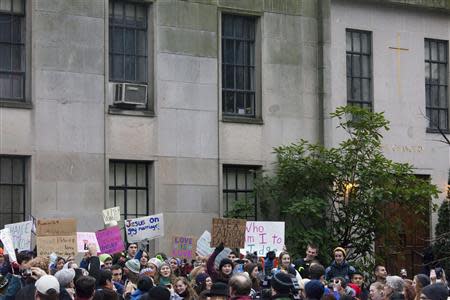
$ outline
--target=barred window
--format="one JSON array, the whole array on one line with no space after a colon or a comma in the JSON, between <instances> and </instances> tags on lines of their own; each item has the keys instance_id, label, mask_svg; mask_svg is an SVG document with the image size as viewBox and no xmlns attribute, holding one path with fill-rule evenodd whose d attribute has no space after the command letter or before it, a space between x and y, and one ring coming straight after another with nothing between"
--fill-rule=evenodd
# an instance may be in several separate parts
<instances>
[{"instance_id":1,"label":"barred window","mask_svg":"<svg viewBox=\"0 0 450 300\"><path fill-rule=\"evenodd\" d=\"M222 17L222 107L224 115L235 116L255 117L255 37L256 17L241 16L224 14Z\"/></svg>"},{"instance_id":2,"label":"barred window","mask_svg":"<svg viewBox=\"0 0 450 300\"><path fill-rule=\"evenodd\" d=\"M3 228L5 224L20 222L25 221L26 189L26 158L14 156L0 156L0 228Z\"/></svg>"},{"instance_id":3,"label":"barred window","mask_svg":"<svg viewBox=\"0 0 450 300\"><path fill-rule=\"evenodd\" d=\"M350 105L355 105L370 109L372 108L372 56L372 43L371 32L350 29L346 29L346 69L347 79L347 103Z\"/></svg>"},{"instance_id":4,"label":"barred window","mask_svg":"<svg viewBox=\"0 0 450 300\"><path fill-rule=\"evenodd\" d=\"M143 4L132 3L124 1L116 1L110 1L109 12L109 65L110 72L109 76L111 81L139 83L147 84L147 70L147 6Z\"/></svg>"},{"instance_id":5,"label":"barred window","mask_svg":"<svg viewBox=\"0 0 450 300\"><path fill-rule=\"evenodd\" d=\"M255 166L249 166L223 165L223 196L225 216L230 216L231 211L232 213L231 217L238 217L250 220L257 220L257 200L254 191L254 181L256 177L256 171L260 168Z\"/></svg>"},{"instance_id":6,"label":"barred window","mask_svg":"<svg viewBox=\"0 0 450 300\"><path fill-rule=\"evenodd\" d=\"M106 207L111 207L120 206L121 216L125 219L136 218L149 215L149 168L150 164L148 162L126 161L118 161L114 160L110 161L109 170L109 200Z\"/></svg>"},{"instance_id":7,"label":"barred window","mask_svg":"<svg viewBox=\"0 0 450 300\"><path fill-rule=\"evenodd\" d=\"M0 0L0 100L25 101L25 0Z\"/></svg>"},{"instance_id":8,"label":"barred window","mask_svg":"<svg viewBox=\"0 0 450 300\"><path fill-rule=\"evenodd\" d=\"M429 129L437 129L448 130L448 41L429 39L425 39L425 78L426 100L426 114L429 120Z\"/></svg>"}]
</instances>

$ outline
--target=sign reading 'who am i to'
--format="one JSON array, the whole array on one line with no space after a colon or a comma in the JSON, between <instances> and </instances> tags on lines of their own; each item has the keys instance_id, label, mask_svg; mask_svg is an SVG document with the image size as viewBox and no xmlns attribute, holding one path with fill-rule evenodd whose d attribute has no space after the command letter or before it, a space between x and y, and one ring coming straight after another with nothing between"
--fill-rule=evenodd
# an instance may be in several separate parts
<instances>
[{"instance_id":1,"label":"sign reading 'who am i to'","mask_svg":"<svg viewBox=\"0 0 450 300\"><path fill-rule=\"evenodd\" d=\"M128 242L139 242L145 240L149 240L164 236L164 221L163 214L155 214L157 215L148 216L140 218L133 219L129 219L125 220L125 229Z\"/></svg>"},{"instance_id":2,"label":"sign reading 'who am i to'","mask_svg":"<svg viewBox=\"0 0 450 300\"><path fill-rule=\"evenodd\" d=\"M256 251L259 256L265 256L267 252L271 251L275 252L277 256L281 253L285 244L285 222L269 222L247 221L246 225L245 234L245 248L240 250L242 254L246 254L246 252L252 253Z\"/></svg>"}]
</instances>

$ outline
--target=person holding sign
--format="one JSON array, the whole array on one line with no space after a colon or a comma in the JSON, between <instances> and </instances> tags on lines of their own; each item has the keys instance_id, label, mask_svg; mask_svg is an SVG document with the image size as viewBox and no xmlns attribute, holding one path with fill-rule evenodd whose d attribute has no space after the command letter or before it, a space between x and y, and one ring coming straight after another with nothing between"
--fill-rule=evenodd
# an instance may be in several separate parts
<instances>
[{"instance_id":1,"label":"person holding sign","mask_svg":"<svg viewBox=\"0 0 450 300\"><path fill-rule=\"evenodd\" d=\"M219 270L216 270L214 264L215 259L219 253L223 251L225 246L221 243L218 247L216 247L214 251L209 258L207 262L207 272L211 277L214 282L222 282L227 284L232 275L233 267L233 262L228 258L222 259L219 265Z\"/></svg>"}]
</instances>

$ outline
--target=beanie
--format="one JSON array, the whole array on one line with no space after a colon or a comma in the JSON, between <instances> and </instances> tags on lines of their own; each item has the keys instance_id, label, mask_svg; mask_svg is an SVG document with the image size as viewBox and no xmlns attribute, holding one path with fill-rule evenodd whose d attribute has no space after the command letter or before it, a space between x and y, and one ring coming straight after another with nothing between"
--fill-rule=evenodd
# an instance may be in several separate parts
<instances>
[{"instance_id":1,"label":"beanie","mask_svg":"<svg viewBox=\"0 0 450 300\"><path fill-rule=\"evenodd\" d=\"M152 288L148 291L149 299L156 300L170 300L171 295L169 290L168 289L161 286L157 286Z\"/></svg>"},{"instance_id":2,"label":"beanie","mask_svg":"<svg viewBox=\"0 0 450 300\"><path fill-rule=\"evenodd\" d=\"M318 280L312 280L305 285L305 289L306 297L310 299L321 299L322 296L324 292L324 287L322 283Z\"/></svg>"},{"instance_id":3,"label":"beanie","mask_svg":"<svg viewBox=\"0 0 450 300\"><path fill-rule=\"evenodd\" d=\"M71 268L70 269L68 268L64 269L64 268L59 271L56 272L54 276L55 276L59 283L61 287L66 287L74 280L75 276L75 270Z\"/></svg>"},{"instance_id":4,"label":"beanie","mask_svg":"<svg viewBox=\"0 0 450 300\"><path fill-rule=\"evenodd\" d=\"M420 284L422 288L423 288L429 285L430 284L430 280L428 276L424 274L417 274L415 277L415 278Z\"/></svg>"},{"instance_id":5,"label":"beanie","mask_svg":"<svg viewBox=\"0 0 450 300\"><path fill-rule=\"evenodd\" d=\"M147 262L150 263L156 266L156 268L158 268L159 269L162 263L162 261L157 258L153 257L155 258L152 258Z\"/></svg>"},{"instance_id":6,"label":"beanie","mask_svg":"<svg viewBox=\"0 0 450 300\"><path fill-rule=\"evenodd\" d=\"M428 299L433 300L446 300L448 296L448 291L447 287L444 284L438 283L434 284L429 285L422 289L421 293L425 295Z\"/></svg>"},{"instance_id":7,"label":"beanie","mask_svg":"<svg viewBox=\"0 0 450 300\"><path fill-rule=\"evenodd\" d=\"M99 259L101 263L104 263L107 259L111 259L112 261L112 256L108 254L104 253L104 254L99 255Z\"/></svg>"},{"instance_id":8,"label":"beanie","mask_svg":"<svg viewBox=\"0 0 450 300\"><path fill-rule=\"evenodd\" d=\"M125 267L133 273L139 274L140 270L140 264L139 260L135 259L130 259L132 260L129 260L125 263Z\"/></svg>"},{"instance_id":9,"label":"beanie","mask_svg":"<svg viewBox=\"0 0 450 300\"><path fill-rule=\"evenodd\" d=\"M271 280L271 287L277 292L281 294L286 294L290 293L293 287L293 283L291 277L287 274L283 272L279 272L274 275Z\"/></svg>"},{"instance_id":10,"label":"beanie","mask_svg":"<svg viewBox=\"0 0 450 300\"><path fill-rule=\"evenodd\" d=\"M339 251L343 253L344 257L348 256L347 255L346 250L344 248L340 247L336 247L333 251L333 255L336 251Z\"/></svg>"},{"instance_id":11,"label":"beanie","mask_svg":"<svg viewBox=\"0 0 450 300\"><path fill-rule=\"evenodd\" d=\"M204 283L209 276L207 273L201 273L197 275L195 279L197 285L200 285Z\"/></svg>"},{"instance_id":12,"label":"beanie","mask_svg":"<svg viewBox=\"0 0 450 300\"><path fill-rule=\"evenodd\" d=\"M226 264L230 264L233 268L233 263L231 259L225 258L221 260L219 266L219 271L221 271L224 265L225 266Z\"/></svg>"}]
</instances>

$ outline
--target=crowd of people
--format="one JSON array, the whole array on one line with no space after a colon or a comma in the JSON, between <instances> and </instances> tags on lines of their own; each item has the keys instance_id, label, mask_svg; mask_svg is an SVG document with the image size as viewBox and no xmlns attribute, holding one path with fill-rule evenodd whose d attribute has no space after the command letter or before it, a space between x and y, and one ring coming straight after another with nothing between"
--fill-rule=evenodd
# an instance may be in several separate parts
<instances>
[{"instance_id":1,"label":"crowd of people","mask_svg":"<svg viewBox=\"0 0 450 300\"><path fill-rule=\"evenodd\" d=\"M347 254L344 248L338 247L333 250L333 261L326 269L317 258L318 248L313 245L308 245L305 257L293 260L288 252L284 251L276 257L275 252L269 252L262 258L250 253L244 256L235 251L231 251L228 256L215 263L216 259L225 248L220 244L209 257L199 256L190 262L174 257L168 257L163 253L149 255L144 246L132 242L123 253L98 255L95 245L91 243L83 259L77 264L72 257L59 257L53 254L48 257L37 256L31 250L17 253L17 262L11 262L0 247L0 300L89 300L93 299L104 300L129 299L134 300L236 300L269 299L286 300L291 299L316 300L447 300L449 292L444 270L435 268L428 274L418 274L409 279L403 272L401 276L389 275L385 267L381 265L376 265L372 278L368 278L352 266L346 259Z\"/></svg>"}]
</instances>

